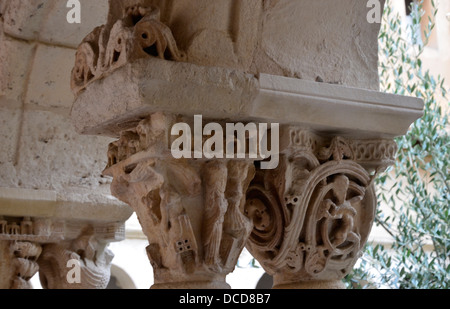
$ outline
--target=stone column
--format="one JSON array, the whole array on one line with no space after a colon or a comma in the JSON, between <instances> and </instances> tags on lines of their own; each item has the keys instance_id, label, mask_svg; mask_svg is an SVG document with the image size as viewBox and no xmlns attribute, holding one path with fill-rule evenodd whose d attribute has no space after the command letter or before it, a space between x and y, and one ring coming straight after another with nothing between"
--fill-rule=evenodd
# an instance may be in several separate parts
<instances>
[{"instance_id":1,"label":"stone column","mask_svg":"<svg viewBox=\"0 0 450 309\"><path fill-rule=\"evenodd\" d=\"M333 1L247 1L242 5L229 1L190 1L188 7L185 1L128 0L111 2L108 24L95 29L79 46L72 75L72 88L76 97L71 115L78 133L114 137L118 140L110 145L108 153L109 164L104 173L113 177L112 193L134 209L149 240L148 255L155 270L155 288L228 288L224 277L232 270L245 243L267 271L274 275L276 288L343 287L339 280L351 270L367 240L374 219L376 200L373 185L374 178L393 162L396 149L394 137L404 134L412 122L422 115L423 101L416 99L379 93L376 57L378 25L368 24L365 4L357 0L338 5ZM198 127L193 120L199 114L206 123L253 125L268 128L282 128L267 140L272 157L279 157L279 165L263 171L262 164L269 159L258 144L259 156L251 156L248 150L243 157L205 156L202 152L213 130L203 124ZM181 145L173 140L175 124L182 124L196 137L185 140L186 156L178 158L170 151ZM324 23L311 22L315 16ZM248 18L250 27L241 27Z\"/></svg>"}]
</instances>

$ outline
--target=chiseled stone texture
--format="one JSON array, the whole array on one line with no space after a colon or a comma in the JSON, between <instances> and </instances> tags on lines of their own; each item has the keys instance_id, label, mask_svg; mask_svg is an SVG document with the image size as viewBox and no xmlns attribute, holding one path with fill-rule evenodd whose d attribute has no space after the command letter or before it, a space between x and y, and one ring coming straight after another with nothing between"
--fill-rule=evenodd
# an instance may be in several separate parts
<instances>
[{"instance_id":1,"label":"chiseled stone texture","mask_svg":"<svg viewBox=\"0 0 450 309\"><path fill-rule=\"evenodd\" d=\"M21 111L19 110L2 107L2 99L0 99L0 142L2 146L2 150L0 152L0 187L5 186L17 186L19 182L14 165L16 153L19 134L19 129L21 117Z\"/></svg>"},{"instance_id":2,"label":"chiseled stone texture","mask_svg":"<svg viewBox=\"0 0 450 309\"><path fill-rule=\"evenodd\" d=\"M66 22L66 16L70 9L66 7L68 1L56 0L2 0L4 3L5 32L14 37L29 40L34 40L56 45L60 45L75 48L92 29L106 21L107 11L107 0L80 0L82 21L80 24L70 24Z\"/></svg>"},{"instance_id":3,"label":"chiseled stone texture","mask_svg":"<svg viewBox=\"0 0 450 309\"><path fill-rule=\"evenodd\" d=\"M68 1L53 0L54 4L45 22L42 26L41 31L40 40L52 44L62 45L75 48L91 30L100 25L105 23L108 10L108 4L107 0L80 0L81 8L81 24L61 24L61 19L66 17L67 13L71 9L66 7Z\"/></svg>"},{"instance_id":4,"label":"chiseled stone texture","mask_svg":"<svg viewBox=\"0 0 450 309\"><path fill-rule=\"evenodd\" d=\"M356 0L335 1L325 0L256 0L236 1L220 0L216 1L202 0L185 1L181 0L128 0L128 3L146 2L158 6L161 10L161 20L170 27L180 49L187 53L188 61L199 65L230 67L254 74L263 73L312 80L322 80L328 83L334 83L354 87L378 90L378 53L377 38L380 24L369 24L366 19L369 9L366 1Z\"/></svg>"},{"instance_id":5,"label":"chiseled stone texture","mask_svg":"<svg viewBox=\"0 0 450 309\"><path fill-rule=\"evenodd\" d=\"M3 10L2 6L3 4L4 3L0 4L0 42L1 46L0 51L0 97L4 95L5 94L6 84L6 80L4 77L6 73L6 60L5 62L6 57L4 54L3 56L1 51L5 50L4 49L4 41L5 41L3 29L3 20L2 15Z\"/></svg>"},{"instance_id":6,"label":"chiseled stone texture","mask_svg":"<svg viewBox=\"0 0 450 309\"><path fill-rule=\"evenodd\" d=\"M4 90L0 92L0 96L4 96L5 99L16 101L19 108L21 106L22 96L26 87L27 76L30 64L31 64L34 52L34 44L30 44L4 36L0 29L1 34L0 35L0 89ZM1 105L6 104L2 102Z\"/></svg>"},{"instance_id":7,"label":"chiseled stone texture","mask_svg":"<svg viewBox=\"0 0 450 309\"><path fill-rule=\"evenodd\" d=\"M101 176L102 171L106 165L105 150L110 140L106 138L79 136L67 116L73 101L73 95L70 89L70 75L74 62L75 48L84 36L96 26L106 21L107 1L82 1L82 24L66 24L67 1L53 0L44 1L32 0L27 1L1 0L0 8L0 142L3 146L0 156L0 188L30 189L39 191L48 190L55 193L56 201L93 204L122 204L111 197L109 187L110 180Z\"/></svg>"},{"instance_id":8,"label":"chiseled stone texture","mask_svg":"<svg viewBox=\"0 0 450 309\"><path fill-rule=\"evenodd\" d=\"M79 136L65 117L49 112L43 111L29 110L24 113L23 129L19 147L18 174L20 181L20 187L30 189L55 190L60 194L59 198L63 200L74 200L84 202L100 201L103 197L106 201L109 194L108 181L100 176L107 163L105 158L103 145L107 145L108 141L103 138Z\"/></svg>"},{"instance_id":9,"label":"chiseled stone texture","mask_svg":"<svg viewBox=\"0 0 450 309\"><path fill-rule=\"evenodd\" d=\"M0 128L9 128L0 130L0 138L2 149L0 152L0 165L8 162L10 163L14 162L15 157L16 147L18 136L18 129L20 121L21 110L5 108L0 105Z\"/></svg>"},{"instance_id":10,"label":"chiseled stone texture","mask_svg":"<svg viewBox=\"0 0 450 309\"><path fill-rule=\"evenodd\" d=\"M73 49L50 46L40 44L37 48L35 59L32 68L29 80L28 89L25 100L26 104L38 105L42 107L51 108L64 108L69 111L73 102L73 97L70 88L70 75L73 65L73 58L75 53Z\"/></svg>"},{"instance_id":11,"label":"chiseled stone texture","mask_svg":"<svg viewBox=\"0 0 450 309\"><path fill-rule=\"evenodd\" d=\"M315 80L319 78L325 82L378 90L378 56L377 39L380 25L367 23L367 1L355 0L336 1L322 0L285 0L281 1L270 1L269 7L264 12L260 45L255 62L259 72L272 73L270 68L277 65L284 75L310 80Z\"/></svg>"},{"instance_id":12,"label":"chiseled stone texture","mask_svg":"<svg viewBox=\"0 0 450 309\"><path fill-rule=\"evenodd\" d=\"M48 14L49 10L53 4L53 1L39 0L40 1L34 0L25 1L17 0L3 0L4 4L4 31L8 34L15 37L28 40L37 40L39 35L39 31L44 20Z\"/></svg>"}]
</instances>

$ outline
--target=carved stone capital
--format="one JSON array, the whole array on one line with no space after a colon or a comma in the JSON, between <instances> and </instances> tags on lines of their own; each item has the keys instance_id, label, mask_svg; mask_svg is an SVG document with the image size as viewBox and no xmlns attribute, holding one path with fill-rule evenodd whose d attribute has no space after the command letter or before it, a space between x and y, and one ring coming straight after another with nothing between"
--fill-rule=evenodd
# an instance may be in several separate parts
<instances>
[{"instance_id":1,"label":"carved stone capital","mask_svg":"<svg viewBox=\"0 0 450 309\"><path fill-rule=\"evenodd\" d=\"M154 269L155 281L153 288L229 288L225 281L226 275L234 270L239 256L252 229L252 223L243 213L247 188L254 175L254 165L252 161L244 160L176 160L168 153L168 131L174 117L161 114L154 114L140 123L135 129L123 132L119 141L111 144L108 155L110 164L104 173L114 178L111 188L113 195L131 206L136 212L143 229L150 242L146 252Z\"/></svg>"},{"instance_id":2,"label":"carved stone capital","mask_svg":"<svg viewBox=\"0 0 450 309\"><path fill-rule=\"evenodd\" d=\"M29 217L6 217L0 216L0 289L30 289L29 280L38 272L39 268L37 260L40 256L42 249L39 240L43 236L42 221L36 220Z\"/></svg>"},{"instance_id":3,"label":"carved stone capital","mask_svg":"<svg viewBox=\"0 0 450 309\"><path fill-rule=\"evenodd\" d=\"M42 286L47 289L105 289L110 280L110 265L113 255L107 248L109 242L119 241L125 238L124 222L110 222L92 221L76 219L76 211L72 211L72 218L21 217L8 215L0 216L0 289L30 289L29 281L38 271ZM69 276L76 276L75 280ZM35 209L36 213L41 210Z\"/></svg>"},{"instance_id":4,"label":"carved stone capital","mask_svg":"<svg viewBox=\"0 0 450 309\"><path fill-rule=\"evenodd\" d=\"M349 273L358 259L367 240L373 223L376 210L376 198L373 181L377 171L381 171L393 162L397 147L393 141L385 140L355 140L339 137L327 138L316 135L307 130L286 127L283 132L282 139L283 149L279 167L272 171L258 170L248 190L245 214L254 221L254 229L249 239L247 247L268 273L274 275L275 287L292 287L303 282L331 281L340 280Z\"/></svg>"},{"instance_id":5,"label":"carved stone capital","mask_svg":"<svg viewBox=\"0 0 450 309\"><path fill-rule=\"evenodd\" d=\"M75 65L72 71L71 86L73 91L77 96L89 84L108 75L115 70L138 59L152 56L168 60L183 61L186 55L179 51L170 29L160 21L160 11L157 7L131 3L128 7L117 3L115 12L113 11L107 24L96 28L87 36L79 46L76 55Z\"/></svg>"},{"instance_id":6,"label":"carved stone capital","mask_svg":"<svg viewBox=\"0 0 450 309\"><path fill-rule=\"evenodd\" d=\"M39 267L36 261L40 255L42 250L40 245L32 242L20 241L13 241L15 242L0 240L0 289L30 289L29 280L36 274L39 269Z\"/></svg>"},{"instance_id":7,"label":"carved stone capital","mask_svg":"<svg viewBox=\"0 0 450 309\"><path fill-rule=\"evenodd\" d=\"M99 239L93 226L87 224L76 239L71 240L67 240L57 243L47 244L43 246L43 250L38 262L40 268L39 273L41 284L46 289L105 289L109 283L111 262L114 256L112 252L107 249L107 243Z\"/></svg>"}]
</instances>

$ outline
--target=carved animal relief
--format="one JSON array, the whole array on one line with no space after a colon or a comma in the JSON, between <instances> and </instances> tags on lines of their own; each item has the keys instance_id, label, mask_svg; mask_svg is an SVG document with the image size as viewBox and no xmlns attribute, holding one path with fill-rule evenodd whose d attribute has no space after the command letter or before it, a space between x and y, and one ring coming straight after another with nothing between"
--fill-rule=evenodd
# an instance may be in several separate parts
<instances>
[{"instance_id":1,"label":"carved animal relief","mask_svg":"<svg viewBox=\"0 0 450 309\"><path fill-rule=\"evenodd\" d=\"M125 9L122 18L116 21L112 26L106 25L98 27L91 32L83 41L77 49L75 65L72 71L71 85L73 92L77 95L90 83L104 77L120 67L138 59L152 56L168 60L183 61L185 57L184 53L179 51L170 29L160 21L160 12L158 8L154 7L145 7L137 5Z\"/></svg>"}]
</instances>

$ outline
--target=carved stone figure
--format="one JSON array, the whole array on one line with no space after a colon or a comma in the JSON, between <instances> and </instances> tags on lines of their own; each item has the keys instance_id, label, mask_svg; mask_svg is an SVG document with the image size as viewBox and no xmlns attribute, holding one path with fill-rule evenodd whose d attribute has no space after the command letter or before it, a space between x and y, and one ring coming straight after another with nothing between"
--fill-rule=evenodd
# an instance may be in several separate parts
<instances>
[{"instance_id":1,"label":"carved stone figure","mask_svg":"<svg viewBox=\"0 0 450 309\"><path fill-rule=\"evenodd\" d=\"M95 28L83 41L78 48L76 55L75 65L72 71L71 86L73 91L77 96L89 83L102 78L119 68L130 62L143 58L151 56L163 59L177 61L184 61L186 55L179 51L170 29L160 21L160 12L158 8L154 7L147 7L139 5L135 5L124 8L122 18L116 20L113 24L109 24Z\"/></svg>"},{"instance_id":2,"label":"carved stone figure","mask_svg":"<svg viewBox=\"0 0 450 309\"><path fill-rule=\"evenodd\" d=\"M234 269L240 254L252 229L252 222L243 214L247 189L254 175L254 162L242 160L224 160L218 161L202 160L194 161L170 159L167 155L169 145L160 142L171 123L174 118L159 114L153 114L139 123L136 128L123 133L117 145L118 158L104 173L114 177L111 190L114 195L131 206L136 212L143 229L149 240L147 252L155 274L155 288L181 288L185 287L196 288L228 288L224 277ZM134 155L127 151L132 141L139 141L139 151Z\"/></svg>"},{"instance_id":3,"label":"carved stone figure","mask_svg":"<svg viewBox=\"0 0 450 309\"><path fill-rule=\"evenodd\" d=\"M206 164L204 174L204 181L207 185L205 188L205 208L203 229L204 243L204 255L205 264L213 268L220 267L219 256L220 245L222 238L224 217L228 207L228 203L225 197L225 193L228 175L227 167L225 162L210 162Z\"/></svg>"},{"instance_id":4,"label":"carved stone figure","mask_svg":"<svg viewBox=\"0 0 450 309\"><path fill-rule=\"evenodd\" d=\"M110 278L110 268L113 255L111 251L106 248L107 244L97 241L93 227L87 227L81 233L78 238L72 241L65 241L60 243L50 244L43 246L43 250L38 262L40 268L39 273L42 286L47 289L105 289L109 282ZM71 277L71 271L74 272L75 278ZM77 273L79 270L79 280L77 283Z\"/></svg>"}]
</instances>

